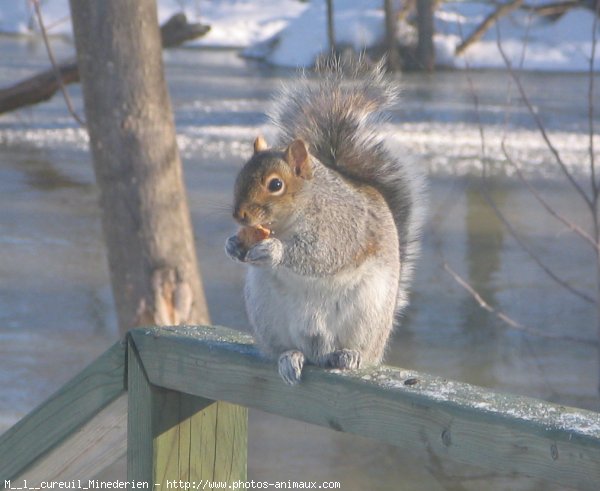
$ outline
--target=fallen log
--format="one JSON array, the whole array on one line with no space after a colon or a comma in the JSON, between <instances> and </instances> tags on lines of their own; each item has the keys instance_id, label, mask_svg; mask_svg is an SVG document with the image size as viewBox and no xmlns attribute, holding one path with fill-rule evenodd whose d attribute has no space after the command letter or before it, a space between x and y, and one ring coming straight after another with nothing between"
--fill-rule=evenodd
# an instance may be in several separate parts
<instances>
[{"instance_id":1,"label":"fallen log","mask_svg":"<svg viewBox=\"0 0 600 491\"><path fill-rule=\"evenodd\" d=\"M79 82L79 72L76 60L72 58L58 64L57 69L60 78L60 82L53 67L5 88L0 89L0 114L8 112L27 106L39 103L48 100L59 90L60 86ZM170 48L178 46L187 41L203 36L210 30L210 26L197 23L188 23L186 15L182 12L174 15L161 26L161 32L163 48Z\"/></svg>"},{"instance_id":2,"label":"fallen log","mask_svg":"<svg viewBox=\"0 0 600 491\"><path fill-rule=\"evenodd\" d=\"M183 13L178 13L174 15L161 26L161 35L163 48L169 48L178 46L187 41L201 37L207 34L211 30L211 26L198 23L188 23L187 16Z\"/></svg>"},{"instance_id":3,"label":"fallen log","mask_svg":"<svg viewBox=\"0 0 600 491\"><path fill-rule=\"evenodd\" d=\"M552 21L557 20L569 10L576 7L587 8L595 11L593 1L569 0L564 1L560 1L548 3L549 4L535 5L523 4L521 8L523 10L548 19Z\"/></svg>"}]
</instances>

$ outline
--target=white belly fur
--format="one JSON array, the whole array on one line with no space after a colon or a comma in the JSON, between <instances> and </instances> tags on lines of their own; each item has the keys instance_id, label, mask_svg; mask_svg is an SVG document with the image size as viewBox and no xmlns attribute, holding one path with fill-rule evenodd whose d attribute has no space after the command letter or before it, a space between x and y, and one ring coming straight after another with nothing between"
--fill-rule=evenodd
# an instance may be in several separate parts
<instances>
[{"instance_id":1,"label":"white belly fur","mask_svg":"<svg viewBox=\"0 0 600 491\"><path fill-rule=\"evenodd\" d=\"M247 275L245 292L247 312L258 344L268 355L275 356L286 350L297 349L303 352L309 361L316 363L320 355L339 349L356 349L362 353L363 361L376 363L380 361L385 343L393 323L397 284L397 273L373 258L351 272L320 278L313 278L300 276L284 268L273 269L250 267ZM320 341L315 344L315 336Z\"/></svg>"}]
</instances>

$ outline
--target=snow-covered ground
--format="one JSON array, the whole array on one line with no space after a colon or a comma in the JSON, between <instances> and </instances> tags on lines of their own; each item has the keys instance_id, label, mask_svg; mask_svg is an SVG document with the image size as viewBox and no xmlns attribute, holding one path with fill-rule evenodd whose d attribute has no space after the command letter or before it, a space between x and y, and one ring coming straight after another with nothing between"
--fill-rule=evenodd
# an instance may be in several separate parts
<instances>
[{"instance_id":1,"label":"snow-covered ground","mask_svg":"<svg viewBox=\"0 0 600 491\"><path fill-rule=\"evenodd\" d=\"M435 17L435 43L438 64L458 68L503 68L505 64L498 48L498 39L513 65L534 70L584 71L589 69L595 15L588 9L572 9L555 22L550 22L523 11L517 11L502 19L460 57L454 56L455 47L472 32L494 8L492 2L462 2L444 2ZM212 28L208 35L189 44L197 46L245 48L246 54L263 57L272 64L295 67L311 65L318 54L327 50L325 0L303 2L296 0L158 0L159 20L163 21L176 12L184 10L190 19L210 24ZM337 43L350 44L360 50L382 41L384 20L381 0L336 0L335 32ZM28 0L12 0L0 2L0 31L26 34L36 30ZM49 29L54 34L71 35L68 0L46 0L42 2L44 18ZM412 27L403 23L399 30L399 37L410 38L416 35ZM529 4L541 4L544 0L532 0ZM600 69L597 61L596 70Z\"/></svg>"}]
</instances>

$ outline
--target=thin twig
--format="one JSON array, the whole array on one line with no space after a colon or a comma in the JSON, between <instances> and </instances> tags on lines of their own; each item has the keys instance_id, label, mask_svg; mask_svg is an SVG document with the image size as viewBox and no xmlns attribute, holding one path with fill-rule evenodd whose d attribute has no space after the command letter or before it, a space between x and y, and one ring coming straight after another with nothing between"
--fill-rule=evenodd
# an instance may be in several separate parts
<instances>
[{"instance_id":1,"label":"thin twig","mask_svg":"<svg viewBox=\"0 0 600 491\"><path fill-rule=\"evenodd\" d=\"M598 18L600 15L600 2L596 0L592 37L592 47L589 68L588 107L589 129L589 147L590 159L591 185L593 197L592 215L594 235L598 244L600 242L600 227L598 211L599 189L600 184L596 181L595 174L594 129L594 68L597 38ZM600 299L600 252L596 250L596 282L597 294ZM600 301L597 302L597 325L598 339L600 339ZM600 390L600 382L597 390Z\"/></svg>"},{"instance_id":2,"label":"thin twig","mask_svg":"<svg viewBox=\"0 0 600 491\"><path fill-rule=\"evenodd\" d=\"M520 181L525 184L529 191L544 208L548 213L563 224L572 231L591 244L594 248L596 250L600 251L600 246L590 234L574 223L564 217L554 209L532 185L522 172L520 165L516 163L509 154L504 139L501 143L501 147L506 160L513 168L515 170Z\"/></svg>"},{"instance_id":3,"label":"thin twig","mask_svg":"<svg viewBox=\"0 0 600 491\"><path fill-rule=\"evenodd\" d=\"M493 307L483 299L483 297L464 279L453 270L446 261L439 245L438 250L444 268L458 284L462 287L477 301L481 308L497 316L508 327L534 335L554 339L570 341L590 345L597 345L600 343L595 340L588 340L571 336L554 335L538 328L527 327L513 319L505 313ZM468 59L465 59L467 79L475 106L481 144L482 157L485 165L486 155L486 151L485 134L480 116L479 99L472 80L469 74L469 66ZM509 232L514 230L494 204L489 194L484 192L484 197L488 202L501 220L508 228ZM462 39L462 26L459 20L458 26ZM521 57L520 64L524 62L524 52ZM591 298L584 294L588 301L593 301ZM569 289L570 285L567 284L566 288ZM513 232L513 237L518 241ZM560 278L557 278L560 284Z\"/></svg>"},{"instance_id":4,"label":"thin twig","mask_svg":"<svg viewBox=\"0 0 600 491\"><path fill-rule=\"evenodd\" d=\"M543 271L552 279L564 288L588 303L595 303L595 300L590 296L572 286L553 272L523 240L509 221L499 209L493 200L487 188L486 181L487 158L483 127L479 114L479 103L478 98L470 78L468 77L470 89L473 93L481 141L483 169L483 188L481 192L482 196L491 208L513 238L520 246ZM533 110L520 82L520 79L512 71L513 79L519 88L522 96ZM540 120L538 125L545 136L545 129ZM499 48L501 50L500 35L498 30L497 39ZM550 141L546 140L549 145L552 149ZM561 158L556 151L557 158ZM506 57L504 62L509 63Z\"/></svg>"},{"instance_id":5,"label":"thin twig","mask_svg":"<svg viewBox=\"0 0 600 491\"><path fill-rule=\"evenodd\" d=\"M591 171L591 185L594 202L598 200L599 184L596 180L595 163L594 138L595 131L594 124L594 69L597 37L598 19L600 15L600 1L596 2L595 12L592 30L592 42L591 55L589 65L588 107L589 141L590 173Z\"/></svg>"},{"instance_id":6,"label":"thin twig","mask_svg":"<svg viewBox=\"0 0 600 491\"><path fill-rule=\"evenodd\" d=\"M480 191L486 201L504 225L510 234L537 264L544 271L557 283L583 300L590 303L594 303L592 297L576 289L559 277L547 266L540 259L524 242L511 224L497 206L493 200L486 186ZM480 137L483 167L483 182L485 182L487 165L486 166L487 156L485 134L482 122L481 122L479 98L469 73L469 65L468 60L465 60L467 68L467 80L469 85L469 89L473 98ZM496 315L510 325L513 321L504 313L496 311ZM459 31L462 36L462 27L459 21ZM473 292L477 293L470 285L469 286ZM524 58L524 53L521 58L521 63Z\"/></svg>"},{"instance_id":7,"label":"thin twig","mask_svg":"<svg viewBox=\"0 0 600 491\"><path fill-rule=\"evenodd\" d=\"M506 314L491 306L468 282L449 266L447 262L443 259L443 267L461 287L462 287L472 296L482 309L495 315L507 325L514 329L544 338L574 342L589 345L597 345L599 341L571 336L553 334L541 329L526 326L516 321Z\"/></svg>"},{"instance_id":8,"label":"thin twig","mask_svg":"<svg viewBox=\"0 0 600 491\"><path fill-rule=\"evenodd\" d=\"M472 79L470 75L471 68L468 57L465 57L465 61L464 59L466 69L465 71L470 92L473 98L480 137L482 156L485 157L486 149L485 141L485 137L483 125L481 121L480 112L479 96L474 86ZM461 39L464 43L464 38L462 26L462 22L458 16L458 25L459 35Z\"/></svg>"},{"instance_id":9,"label":"thin twig","mask_svg":"<svg viewBox=\"0 0 600 491\"><path fill-rule=\"evenodd\" d=\"M63 23L66 22L70 21L70 15L66 15L56 20L50 24L46 26L46 30L49 31Z\"/></svg>"},{"instance_id":10,"label":"thin twig","mask_svg":"<svg viewBox=\"0 0 600 491\"><path fill-rule=\"evenodd\" d=\"M552 279L568 291L583 300L589 303L595 304L596 300L587 294L577 289L561 278L548 267L521 237L516 230L499 209L493 200L489 197L489 192L486 188L482 195L486 201L504 225L507 230L512 237L519 245L542 270Z\"/></svg>"},{"instance_id":11,"label":"thin twig","mask_svg":"<svg viewBox=\"0 0 600 491\"><path fill-rule=\"evenodd\" d=\"M31 0L40 29L44 43L58 83L66 105L69 112L81 127L85 128L86 124L75 111L68 93L63 83L61 74L49 42L40 7L39 0Z\"/></svg>"},{"instance_id":12,"label":"thin twig","mask_svg":"<svg viewBox=\"0 0 600 491\"><path fill-rule=\"evenodd\" d=\"M498 33L497 40L497 46L509 74L515 83L524 102L530 114L534 120L543 139L551 152L554 156L558 165L563 173L582 198L591 210L593 205L592 201L580 185L576 181L567 167L555 146L552 143L540 118L536 112L521 82L520 78L513 69L512 65L503 48Z\"/></svg>"}]
</instances>

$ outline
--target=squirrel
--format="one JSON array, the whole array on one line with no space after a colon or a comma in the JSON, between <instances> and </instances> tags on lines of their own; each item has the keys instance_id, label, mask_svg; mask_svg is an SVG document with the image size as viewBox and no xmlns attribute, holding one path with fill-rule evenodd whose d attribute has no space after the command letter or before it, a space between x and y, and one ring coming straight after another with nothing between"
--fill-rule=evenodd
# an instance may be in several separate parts
<instances>
[{"instance_id":1,"label":"squirrel","mask_svg":"<svg viewBox=\"0 0 600 491\"><path fill-rule=\"evenodd\" d=\"M396 101L398 87L384 76L383 63L368 69L361 61L345 67L339 60L331 59L315 69L320 77L315 82L303 75L281 88L269 117L280 133L276 145L270 148L262 136L255 139L253 155L240 171L235 181L233 217L241 226L258 228L259 236L253 244L237 234L227 238L225 249L228 257L248 265L244 294L247 313L260 351L269 357L278 358L278 370L284 381L292 385L299 383L305 362L326 368L352 369L381 363L386 344L395 322L407 304L414 261L418 254L424 197L422 177L389 151L376 126L385 120L385 111Z\"/></svg>"}]
</instances>

